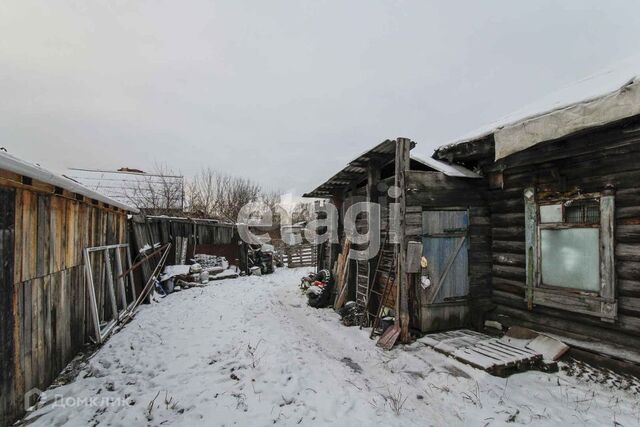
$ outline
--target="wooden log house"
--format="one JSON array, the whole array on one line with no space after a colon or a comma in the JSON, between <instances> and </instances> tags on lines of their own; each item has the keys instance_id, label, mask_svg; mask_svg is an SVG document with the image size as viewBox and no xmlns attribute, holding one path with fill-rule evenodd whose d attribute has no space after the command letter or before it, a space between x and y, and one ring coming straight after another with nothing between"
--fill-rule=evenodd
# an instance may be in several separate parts
<instances>
[{"instance_id":1,"label":"wooden log house","mask_svg":"<svg viewBox=\"0 0 640 427\"><path fill-rule=\"evenodd\" d=\"M548 97L546 101L481 131L476 136L439 148L433 156L439 160L453 162L479 171L483 176L491 239L490 258L493 308L485 314L505 326L518 325L555 334L577 349L640 364L638 353L640 346L640 81L635 75L640 68L626 71L616 70L598 75Z\"/></svg>"},{"instance_id":2,"label":"wooden log house","mask_svg":"<svg viewBox=\"0 0 640 427\"><path fill-rule=\"evenodd\" d=\"M83 248L128 242L127 213L137 210L86 188L67 178L53 173L39 166L21 160L4 152L0 152L0 289L0 418L0 425L8 425L23 413L25 408L25 393L34 388L45 389L85 343L92 338L94 331L86 293ZM104 297L99 303L107 304Z\"/></svg>"}]
</instances>

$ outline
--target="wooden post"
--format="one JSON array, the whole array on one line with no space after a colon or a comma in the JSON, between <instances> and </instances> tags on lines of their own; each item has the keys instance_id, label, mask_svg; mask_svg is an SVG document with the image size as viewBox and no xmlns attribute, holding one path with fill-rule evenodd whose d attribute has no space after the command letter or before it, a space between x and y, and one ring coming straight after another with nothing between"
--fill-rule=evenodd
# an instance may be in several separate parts
<instances>
[{"instance_id":1,"label":"wooden post","mask_svg":"<svg viewBox=\"0 0 640 427\"><path fill-rule=\"evenodd\" d=\"M328 242L330 251L329 262L329 271L333 274L338 274L335 270L334 271L338 257L338 255L341 251L341 244L340 240L342 236L343 228L343 215L342 211L343 203L343 197L342 192L337 192L332 195L331 202L336 207L337 213L337 230L338 242Z\"/></svg>"},{"instance_id":2,"label":"wooden post","mask_svg":"<svg viewBox=\"0 0 640 427\"><path fill-rule=\"evenodd\" d=\"M408 298L410 281L406 271L406 197L405 174L409 169L410 165L410 155L411 143L409 139L398 137L396 143L395 168L395 185L399 190L396 201L399 205L399 232L397 249L398 251L397 280L398 284L397 289L396 310L400 323L401 332L400 337L401 342L406 343L410 341L409 330L409 303Z\"/></svg>"},{"instance_id":3,"label":"wooden post","mask_svg":"<svg viewBox=\"0 0 640 427\"><path fill-rule=\"evenodd\" d=\"M525 243L526 265L526 300L528 309L532 311L533 307L534 289L537 285L538 265L538 256L537 217L535 195L535 187L527 187L524 191L525 221Z\"/></svg>"},{"instance_id":4,"label":"wooden post","mask_svg":"<svg viewBox=\"0 0 640 427\"><path fill-rule=\"evenodd\" d=\"M378 191L377 187L380 180L380 165L373 161L369 161L367 169L367 188L366 186L367 194L367 202L372 203L378 203ZM368 262L368 290L374 286L373 282L379 254L370 258ZM371 230L371 213L368 211L368 218L369 230ZM378 230L378 239L381 240L380 232ZM381 247L380 250L385 249ZM357 280L357 274L356 276L356 282ZM366 304L369 304L368 300Z\"/></svg>"}]
</instances>

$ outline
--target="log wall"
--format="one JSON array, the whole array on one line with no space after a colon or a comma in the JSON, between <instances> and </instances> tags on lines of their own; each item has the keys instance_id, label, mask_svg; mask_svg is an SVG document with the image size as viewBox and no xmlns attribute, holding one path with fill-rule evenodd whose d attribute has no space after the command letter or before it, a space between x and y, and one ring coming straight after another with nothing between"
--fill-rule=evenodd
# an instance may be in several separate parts
<instances>
[{"instance_id":1,"label":"log wall","mask_svg":"<svg viewBox=\"0 0 640 427\"><path fill-rule=\"evenodd\" d=\"M2 374L0 378L0 425L8 425L24 412L24 394L34 387L44 390L84 344L92 337L93 330L85 292L85 280L82 252L85 247L127 242L126 213L121 210L33 180L24 181L22 177L0 170L0 262L2 266L0 277L0 329Z\"/></svg>"},{"instance_id":2,"label":"log wall","mask_svg":"<svg viewBox=\"0 0 640 427\"><path fill-rule=\"evenodd\" d=\"M493 301L497 306L494 314L504 325L519 324L584 340L598 339L615 344L640 347L640 120L636 118L583 134L536 146L494 163L490 149L477 146L458 147L448 152L438 152L436 156L452 158L462 163L479 165L484 169L489 181L500 187L489 191ZM611 323L565 310L536 306L529 311L525 302L525 231L523 191L526 186L535 186L538 191L563 191L600 192L610 186L615 188L615 247L616 295L619 306L617 320Z\"/></svg>"}]
</instances>

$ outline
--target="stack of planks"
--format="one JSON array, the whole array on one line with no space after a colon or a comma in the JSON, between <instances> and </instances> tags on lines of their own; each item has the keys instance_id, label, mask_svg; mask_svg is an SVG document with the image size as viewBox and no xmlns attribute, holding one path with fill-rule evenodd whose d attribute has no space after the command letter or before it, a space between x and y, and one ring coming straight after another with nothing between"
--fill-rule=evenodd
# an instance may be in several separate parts
<instances>
[{"instance_id":1,"label":"stack of planks","mask_svg":"<svg viewBox=\"0 0 640 427\"><path fill-rule=\"evenodd\" d=\"M336 289L336 298L334 306L335 310L341 308L345 302L347 290L348 271L349 259L350 243L349 239L345 239L343 244L342 251L338 256L335 266L336 270L334 273Z\"/></svg>"}]
</instances>

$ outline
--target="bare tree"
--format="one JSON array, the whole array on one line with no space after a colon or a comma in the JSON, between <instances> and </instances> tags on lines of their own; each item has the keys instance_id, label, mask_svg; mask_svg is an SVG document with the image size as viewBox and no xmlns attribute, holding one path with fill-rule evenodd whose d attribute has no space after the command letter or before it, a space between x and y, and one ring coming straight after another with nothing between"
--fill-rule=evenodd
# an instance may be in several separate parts
<instances>
[{"instance_id":1,"label":"bare tree","mask_svg":"<svg viewBox=\"0 0 640 427\"><path fill-rule=\"evenodd\" d=\"M313 206L313 202L298 202L294 207L291 214L292 222L294 224L301 222L308 222L314 219L313 211L314 212Z\"/></svg>"},{"instance_id":2,"label":"bare tree","mask_svg":"<svg viewBox=\"0 0 640 427\"><path fill-rule=\"evenodd\" d=\"M206 167L198 173L188 185L188 202L191 214L211 218L217 218L235 222L242 207L250 202L262 201L272 209L280 198L276 192L265 193L259 184L248 179L220 173Z\"/></svg>"},{"instance_id":3,"label":"bare tree","mask_svg":"<svg viewBox=\"0 0 640 427\"><path fill-rule=\"evenodd\" d=\"M123 190L125 195L129 202L139 209L143 211L155 214L174 214L183 210L184 206L185 193L184 186L184 177L177 174L165 164L156 164L152 173L143 173L135 175L135 179L130 181Z\"/></svg>"},{"instance_id":4,"label":"bare tree","mask_svg":"<svg viewBox=\"0 0 640 427\"><path fill-rule=\"evenodd\" d=\"M220 189L223 193L219 195L222 203L219 209L219 214L235 221L242 207L247 204L253 202L258 201L261 193L261 188L259 184L253 182L249 179L223 175L223 185Z\"/></svg>"},{"instance_id":5,"label":"bare tree","mask_svg":"<svg viewBox=\"0 0 640 427\"><path fill-rule=\"evenodd\" d=\"M218 199L218 189L220 185L220 175L209 168L202 169L189 183L187 187L189 206L191 213L203 217L213 217L217 211L219 206Z\"/></svg>"}]
</instances>

